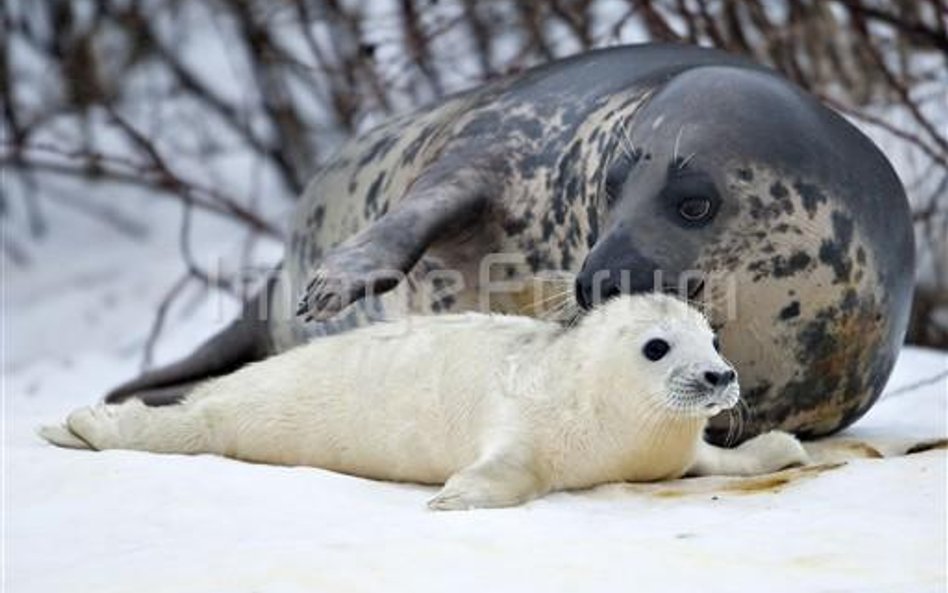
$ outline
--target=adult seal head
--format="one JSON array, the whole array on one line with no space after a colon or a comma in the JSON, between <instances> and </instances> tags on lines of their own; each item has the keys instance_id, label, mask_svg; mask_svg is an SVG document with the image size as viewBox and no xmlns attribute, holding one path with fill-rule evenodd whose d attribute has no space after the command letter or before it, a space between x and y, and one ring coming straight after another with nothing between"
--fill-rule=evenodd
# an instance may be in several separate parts
<instances>
[{"instance_id":1,"label":"adult seal head","mask_svg":"<svg viewBox=\"0 0 948 593\"><path fill-rule=\"evenodd\" d=\"M247 308L246 315L185 360L147 374L113 391L110 402L134 395L153 403L176 401L194 382L319 336L347 330L382 316L481 309L486 281L526 279L548 270L574 273L576 302L588 308L600 297L658 289L680 292L709 306L725 352L740 372L748 406L740 425L743 439L778 426L810 437L836 431L858 418L877 398L892 367L907 324L914 268L911 223L903 188L882 153L848 122L772 71L720 51L683 46L647 45L596 50L508 77L393 120L349 142L311 183L299 204L283 264L266 289ZM514 313L523 303L514 294L491 299L490 308ZM483 265L497 252L523 264ZM729 421L717 419L711 437L723 440Z\"/></svg>"},{"instance_id":2,"label":"adult seal head","mask_svg":"<svg viewBox=\"0 0 948 593\"><path fill-rule=\"evenodd\" d=\"M772 74L729 67L703 67L685 72L658 88L629 124L629 143L635 149L605 230L587 257L577 281L578 298L584 305L594 300L596 289L603 295L663 288L687 293L711 306L725 351L741 372L749 411L745 428L751 435L774 425L807 436L824 435L846 426L866 412L882 391L904 336L912 289L914 248L909 214L902 186L881 152L849 123L788 82Z\"/></svg>"}]
</instances>

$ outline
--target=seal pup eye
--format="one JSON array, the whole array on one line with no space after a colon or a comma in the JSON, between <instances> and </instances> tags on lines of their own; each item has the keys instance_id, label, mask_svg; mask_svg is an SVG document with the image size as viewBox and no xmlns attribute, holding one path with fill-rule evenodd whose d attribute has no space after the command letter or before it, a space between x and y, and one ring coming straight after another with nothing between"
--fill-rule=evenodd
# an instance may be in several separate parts
<instances>
[{"instance_id":1,"label":"seal pup eye","mask_svg":"<svg viewBox=\"0 0 948 593\"><path fill-rule=\"evenodd\" d=\"M670 345L665 340L659 339L652 339L646 343L643 349L643 353L646 358L651 361L657 361L664 357L670 350Z\"/></svg>"},{"instance_id":2,"label":"seal pup eye","mask_svg":"<svg viewBox=\"0 0 948 593\"><path fill-rule=\"evenodd\" d=\"M713 339L713 347L716 352L720 352L720 343L719 339L716 335Z\"/></svg>"},{"instance_id":3,"label":"seal pup eye","mask_svg":"<svg viewBox=\"0 0 948 593\"><path fill-rule=\"evenodd\" d=\"M694 197L683 200L679 205L678 211L681 217L690 222L697 222L705 220L711 212L712 208L712 204L710 199L702 197Z\"/></svg>"}]
</instances>

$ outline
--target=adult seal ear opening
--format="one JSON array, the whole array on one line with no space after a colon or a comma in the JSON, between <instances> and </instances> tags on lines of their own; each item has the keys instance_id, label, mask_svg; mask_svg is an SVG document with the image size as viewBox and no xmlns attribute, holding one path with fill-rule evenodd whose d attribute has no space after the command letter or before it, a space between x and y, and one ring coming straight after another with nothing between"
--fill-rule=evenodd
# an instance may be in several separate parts
<instances>
[{"instance_id":1,"label":"adult seal ear opening","mask_svg":"<svg viewBox=\"0 0 948 593\"><path fill-rule=\"evenodd\" d=\"M594 296L668 289L708 306L725 354L741 374L747 404L740 439L777 427L808 437L828 434L846 426L866 412L882 391L907 328L914 271L912 227L904 191L890 164L866 136L811 96L770 70L720 51L677 45L642 45L592 51L513 75L394 119L348 143L311 183L299 203L284 262L274 280L240 321L185 360L116 389L109 402L135 395L153 403L176 401L194 382L312 339L408 312L430 314L477 309L482 288L481 263L489 254L506 253L526 263L497 266L490 279L528 278L548 270L575 273L578 304L592 306ZM491 300L493 310L516 312L517 298ZM712 421L711 438L725 440L728 418Z\"/></svg>"}]
</instances>

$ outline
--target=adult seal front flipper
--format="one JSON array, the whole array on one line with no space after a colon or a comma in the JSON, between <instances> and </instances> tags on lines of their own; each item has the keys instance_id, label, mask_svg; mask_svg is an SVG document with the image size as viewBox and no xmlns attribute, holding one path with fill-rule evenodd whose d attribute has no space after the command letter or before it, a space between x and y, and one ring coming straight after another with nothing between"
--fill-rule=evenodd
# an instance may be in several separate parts
<instances>
[{"instance_id":1,"label":"adult seal front flipper","mask_svg":"<svg viewBox=\"0 0 948 593\"><path fill-rule=\"evenodd\" d=\"M296 312L308 321L329 319L370 292L377 295L395 288L431 244L476 222L487 208L490 194L489 176L484 168L466 168L444 172L442 167L422 175L410 191L395 207L372 224L327 254L309 282Z\"/></svg>"}]
</instances>

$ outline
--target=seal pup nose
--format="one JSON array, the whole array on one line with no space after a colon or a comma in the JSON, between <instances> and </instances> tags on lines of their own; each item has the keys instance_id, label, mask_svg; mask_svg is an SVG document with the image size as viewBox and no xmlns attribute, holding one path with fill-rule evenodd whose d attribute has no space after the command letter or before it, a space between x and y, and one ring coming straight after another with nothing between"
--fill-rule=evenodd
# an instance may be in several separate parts
<instances>
[{"instance_id":1,"label":"seal pup nose","mask_svg":"<svg viewBox=\"0 0 948 593\"><path fill-rule=\"evenodd\" d=\"M729 385L735 378L735 372L732 370L728 370L723 372L717 372L711 371L705 372L704 377L707 383L715 387L723 387Z\"/></svg>"}]
</instances>

